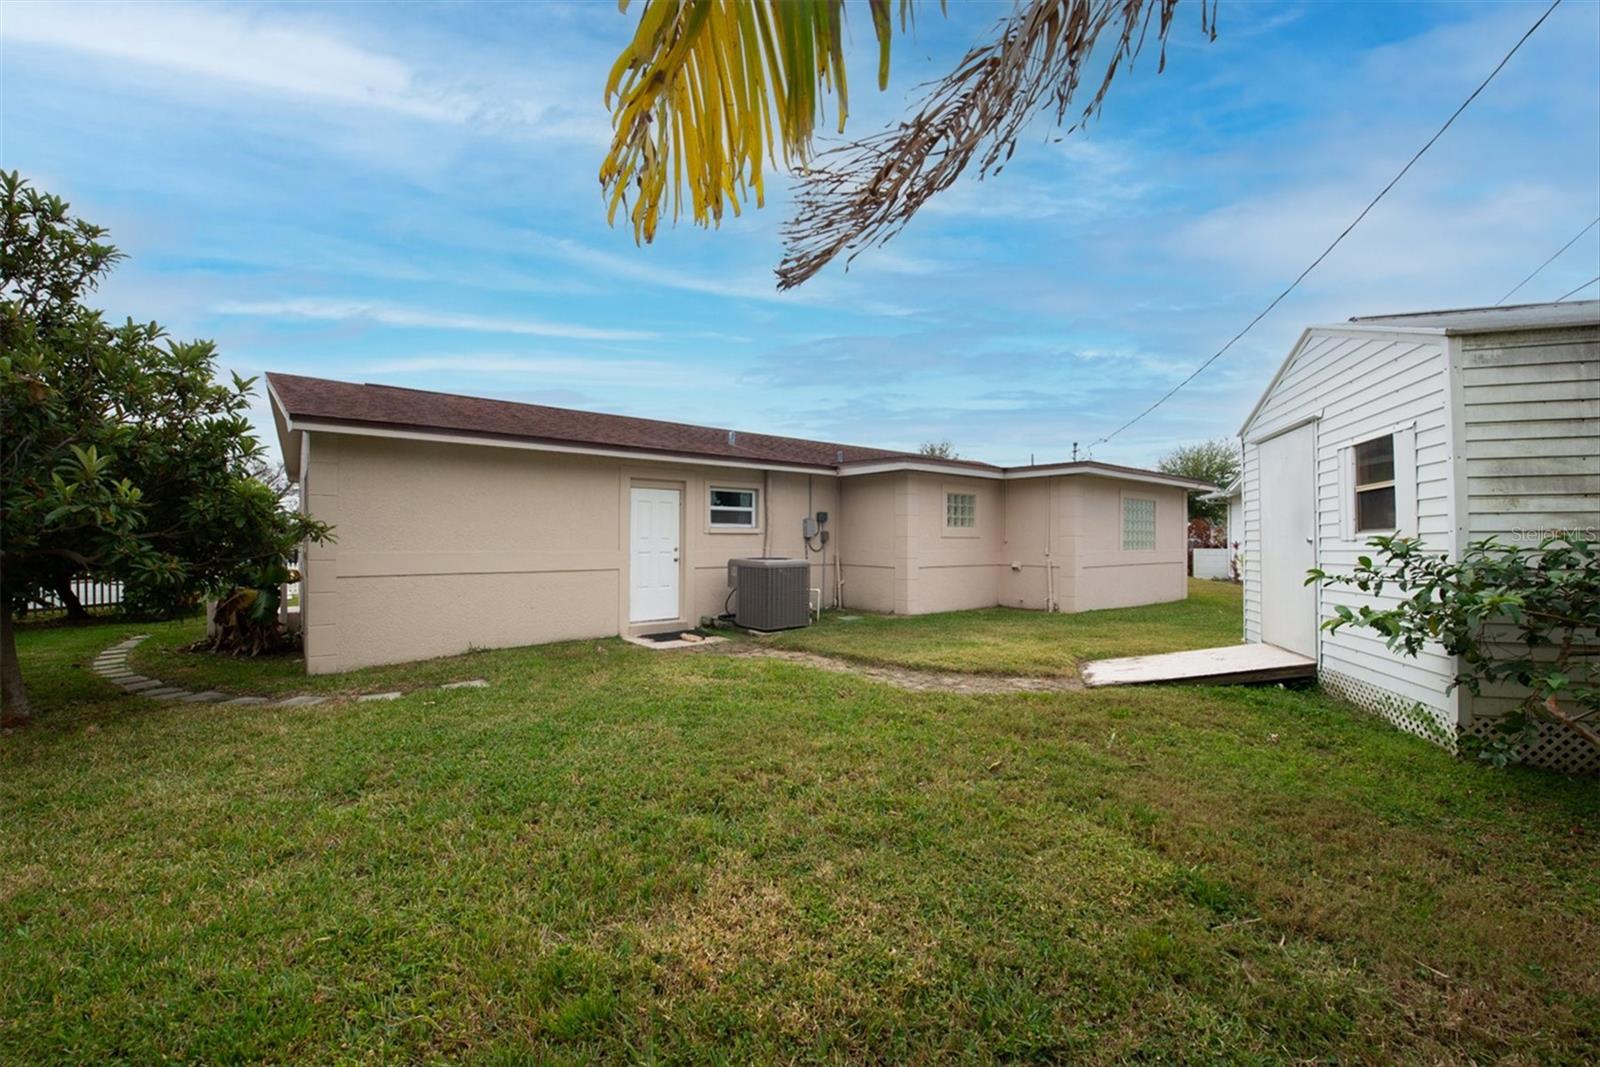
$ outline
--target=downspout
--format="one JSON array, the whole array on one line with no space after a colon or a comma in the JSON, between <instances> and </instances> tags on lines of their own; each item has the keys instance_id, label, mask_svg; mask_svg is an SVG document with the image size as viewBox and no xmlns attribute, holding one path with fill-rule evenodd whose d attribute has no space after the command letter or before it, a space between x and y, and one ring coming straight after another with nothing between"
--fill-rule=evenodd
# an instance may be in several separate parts
<instances>
[{"instance_id":1,"label":"downspout","mask_svg":"<svg viewBox=\"0 0 1600 1067\"><path fill-rule=\"evenodd\" d=\"M1057 499L1058 479L1050 478L1047 496L1047 539L1044 556L1044 562L1046 577L1046 597L1045 612L1050 613L1056 612L1056 594L1052 550L1055 540L1055 532L1058 503Z\"/></svg>"},{"instance_id":2,"label":"downspout","mask_svg":"<svg viewBox=\"0 0 1600 1067\"><path fill-rule=\"evenodd\" d=\"M770 528L770 470L763 470L763 484L761 493L762 505L762 530L763 534L762 557L769 556Z\"/></svg>"}]
</instances>

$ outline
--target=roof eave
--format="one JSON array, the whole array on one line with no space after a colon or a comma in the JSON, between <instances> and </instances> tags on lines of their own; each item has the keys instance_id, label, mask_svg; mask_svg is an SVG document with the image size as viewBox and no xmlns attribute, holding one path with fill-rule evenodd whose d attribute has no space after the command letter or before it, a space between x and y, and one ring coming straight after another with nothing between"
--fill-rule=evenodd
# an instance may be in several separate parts
<instances>
[{"instance_id":1,"label":"roof eave","mask_svg":"<svg viewBox=\"0 0 1600 1067\"><path fill-rule=\"evenodd\" d=\"M293 420L293 429L300 431L316 431L398 439L509 448L556 453L630 459L648 462L667 462L816 474L834 475L839 472L832 466L676 451L648 449L491 434L478 434L461 431L333 419L302 417Z\"/></svg>"}]
</instances>

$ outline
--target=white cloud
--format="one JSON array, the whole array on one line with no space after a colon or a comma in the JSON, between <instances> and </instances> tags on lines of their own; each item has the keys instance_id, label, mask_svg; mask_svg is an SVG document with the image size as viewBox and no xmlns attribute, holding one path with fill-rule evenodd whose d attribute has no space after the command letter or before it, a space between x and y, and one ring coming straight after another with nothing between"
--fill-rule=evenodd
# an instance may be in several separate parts
<instances>
[{"instance_id":1,"label":"white cloud","mask_svg":"<svg viewBox=\"0 0 1600 1067\"><path fill-rule=\"evenodd\" d=\"M390 111L434 121L461 122L471 117L477 108L470 96L425 84L405 62L348 42L309 21L291 21L256 11L177 4L146 5L17 3L7 6L3 35L9 46L21 43L79 52L166 69L195 79L230 82L254 90Z\"/></svg>"},{"instance_id":2,"label":"white cloud","mask_svg":"<svg viewBox=\"0 0 1600 1067\"><path fill-rule=\"evenodd\" d=\"M663 361L624 359L620 360L573 357L483 353L443 354L376 361L365 366L365 373L404 375L442 372L556 379L570 382L635 384L652 376L685 371L682 364Z\"/></svg>"},{"instance_id":3,"label":"white cloud","mask_svg":"<svg viewBox=\"0 0 1600 1067\"><path fill-rule=\"evenodd\" d=\"M432 311L379 302L314 298L295 298L275 301L231 301L216 305L212 310L219 314L335 321L354 321L394 327L469 331L597 341L634 341L651 339L658 336L653 332L595 327L533 319L511 319L450 312Z\"/></svg>"},{"instance_id":4,"label":"white cloud","mask_svg":"<svg viewBox=\"0 0 1600 1067\"><path fill-rule=\"evenodd\" d=\"M648 260L648 249L632 249L628 255L618 255L598 250L565 238L537 237L553 255L568 262L591 269L607 277L624 278L657 286L740 300L772 301L793 304L812 302L808 293L779 293L769 276L761 281L733 281L702 276L680 270L655 266Z\"/></svg>"}]
</instances>

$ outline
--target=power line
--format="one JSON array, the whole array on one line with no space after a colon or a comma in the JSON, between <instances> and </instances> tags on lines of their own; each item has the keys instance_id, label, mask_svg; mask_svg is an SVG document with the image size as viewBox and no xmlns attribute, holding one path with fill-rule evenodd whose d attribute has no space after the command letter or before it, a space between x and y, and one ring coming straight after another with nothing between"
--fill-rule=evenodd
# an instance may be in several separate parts
<instances>
[{"instance_id":1,"label":"power line","mask_svg":"<svg viewBox=\"0 0 1600 1067\"><path fill-rule=\"evenodd\" d=\"M1557 299L1557 303L1561 302L1600 280L1600 275L1598 275L1583 283Z\"/></svg>"},{"instance_id":2,"label":"power line","mask_svg":"<svg viewBox=\"0 0 1600 1067\"><path fill-rule=\"evenodd\" d=\"M1229 350L1296 288L1354 229L1449 128L1466 109L1493 80L1563 0L1553 0L1549 7L1518 40L1489 74L1431 137L1337 237L1281 292L1241 330L1183 380L1138 415L1090 445L1091 450L1097 445L1109 441L1150 414L1193 380Z\"/></svg>"},{"instance_id":3,"label":"power line","mask_svg":"<svg viewBox=\"0 0 1600 1067\"><path fill-rule=\"evenodd\" d=\"M1502 304L1535 277L1600 222L1600 215L1546 260L1537 268L1498 300L1495 306Z\"/></svg>"}]
</instances>

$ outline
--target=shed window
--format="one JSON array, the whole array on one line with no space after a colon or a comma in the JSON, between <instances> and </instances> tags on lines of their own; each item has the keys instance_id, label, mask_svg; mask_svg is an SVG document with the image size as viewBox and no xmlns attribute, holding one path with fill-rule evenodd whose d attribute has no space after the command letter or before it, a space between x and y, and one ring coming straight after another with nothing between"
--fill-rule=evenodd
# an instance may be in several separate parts
<instances>
[{"instance_id":1,"label":"shed window","mask_svg":"<svg viewBox=\"0 0 1600 1067\"><path fill-rule=\"evenodd\" d=\"M972 493L946 493L946 526L954 528L974 528L976 523L976 495Z\"/></svg>"},{"instance_id":2,"label":"shed window","mask_svg":"<svg viewBox=\"0 0 1600 1067\"><path fill-rule=\"evenodd\" d=\"M1356 532L1396 530L1396 492L1394 436L1387 435L1357 444L1354 448L1354 506Z\"/></svg>"},{"instance_id":3,"label":"shed window","mask_svg":"<svg viewBox=\"0 0 1600 1067\"><path fill-rule=\"evenodd\" d=\"M758 490L747 488L743 489L712 487L709 492L709 522L711 527L734 529L756 529L756 523Z\"/></svg>"},{"instance_id":4,"label":"shed window","mask_svg":"<svg viewBox=\"0 0 1600 1067\"><path fill-rule=\"evenodd\" d=\"M1122 546L1124 550L1143 551L1153 551L1156 546L1155 499L1126 496L1122 502Z\"/></svg>"}]
</instances>

